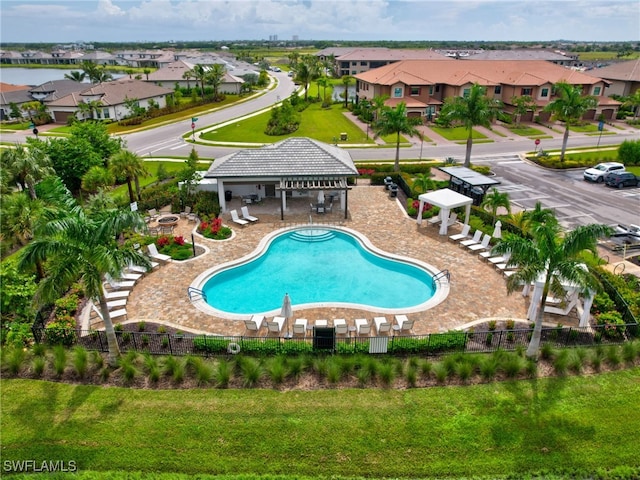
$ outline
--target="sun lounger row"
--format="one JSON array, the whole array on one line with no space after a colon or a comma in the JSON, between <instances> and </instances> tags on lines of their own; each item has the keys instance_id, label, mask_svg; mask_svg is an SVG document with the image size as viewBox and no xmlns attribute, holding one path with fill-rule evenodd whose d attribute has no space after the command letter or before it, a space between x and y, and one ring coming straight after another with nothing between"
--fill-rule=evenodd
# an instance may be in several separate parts
<instances>
[{"instance_id":1,"label":"sun lounger row","mask_svg":"<svg viewBox=\"0 0 640 480\"><path fill-rule=\"evenodd\" d=\"M239 217L237 210L234 209L230 211L231 219L233 222L239 225L244 226L250 223L260 221L257 217L250 215L249 211L247 206L241 207L242 218Z\"/></svg>"},{"instance_id":2,"label":"sun lounger row","mask_svg":"<svg viewBox=\"0 0 640 480\"><path fill-rule=\"evenodd\" d=\"M346 335L353 332L360 336L371 334L372 327L374 327L377 335L384 334L388 334L393 327L386 317L380 317L374 317L373 323L363 318L355 319L355 327L349 327L346 320L341 318L332 320L336 335ZM245 320L245 325L247 332L257 334L266 324L268 334L274 333L280 335L283 331L286 319L281 316L276 316L267 321L263 315L254 315L249 319ZM318 319L312 324L305 318L298 318L292 321L292 332L294 336L301 335L306 336L307 332L313 329L313 327L324 328L329 327L329 322L325 319ZM408 319L406 315L395 315L395 320L396 324L393 329L399 332L412 332L414 321Z\"/></svg>"}]
</instances>

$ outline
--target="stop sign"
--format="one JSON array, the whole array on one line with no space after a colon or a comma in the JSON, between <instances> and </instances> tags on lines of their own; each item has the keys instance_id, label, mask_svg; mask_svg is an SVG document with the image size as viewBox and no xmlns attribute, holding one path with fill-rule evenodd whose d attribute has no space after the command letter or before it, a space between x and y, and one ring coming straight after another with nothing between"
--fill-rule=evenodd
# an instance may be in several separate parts
<instances>
[{"instance_id":1,"label":"stop sign","mask_svg":"<svg viewBox=\"0 0 640 480\"><path fill-rule=\"evenodd\" d=\"M195 123L191 123L191 128L194 129L195 129Z\"/></svg>"},{"instance_id":2,"label":"stop sign","mask_svg":"<svg viewBox=\"0 0 640 480\"><path fill-rule=\"evenodd\" d=\"M534 145L539 145L540 143L540 139L536 139L534 143L536 144Z\"/></svg>"}]
</instances>

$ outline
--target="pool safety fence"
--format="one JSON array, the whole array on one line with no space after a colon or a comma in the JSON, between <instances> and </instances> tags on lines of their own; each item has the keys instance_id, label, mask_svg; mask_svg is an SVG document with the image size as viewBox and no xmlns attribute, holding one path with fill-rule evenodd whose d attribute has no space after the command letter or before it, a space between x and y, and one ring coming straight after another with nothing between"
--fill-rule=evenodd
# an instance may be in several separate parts
<instances>
[{"instance_id":1,"label":"pool safety fence","mask_svg":"<svg viewBox=\"0 0 640 480\"><path fill-rule=\"evenodd\" d=\"M507 351L528 346L533 329L516 329L511 330L477 331L457 331L420 335L358 336L324 336L320 339L312 335L291 338L262 336L223 336L196 334L179 334L117 331L116 336L121 352L135 351L161 355L182 355L221 356L241 354L260 356L314 354L355 354L359 353L432 356L455 352L488 353L501 349ZM624 325L579 327L554 327L542 329L541 344L550 344L554 347L570 347L618 344L640 337L638 323ZM61 344L70 347L78 344L89 350L108 352L108 345L105 330L86 331L67 329L38 327L33 329L36 342L50 345Z\"/></svg>"}]
</instances>

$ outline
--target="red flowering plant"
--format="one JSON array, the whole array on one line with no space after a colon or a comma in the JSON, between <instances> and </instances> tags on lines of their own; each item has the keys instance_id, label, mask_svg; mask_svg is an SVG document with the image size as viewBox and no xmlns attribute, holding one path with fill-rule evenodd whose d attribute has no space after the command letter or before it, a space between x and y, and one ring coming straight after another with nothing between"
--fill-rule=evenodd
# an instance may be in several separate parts
<instances>
[{"instance_id":1,"label":"red flowering plant","mask_svg":"<svg viewBox=\"0 0 640 480\"><path fill-rule=\"evenodd\" d=\"M419 211L420 201L409 198L407 201L407 214L412 217L417 217L418 209ZM422 217L423 219L427 218L431 218L439 213L439 208L432 205L428 203L425 203L423 208Z\"/></svg>"},{"instance_id":2,"label":"red flowering plant","mask_svg":"<svg viewBox=\"0 0 640 480\"><path fill-rule=\"evenodd\" d=\"M222 219L218 217L209 221L205 221L201 222L199 226L197 231L205 237L207 238L219 240L229 238L231 234L231 229L222 225Z\"/></svg>"},{"instance_id":3,"label":"red flowering plant","mask_svg":"<svg viewBox=\"0 0 640 480\"><path fill-rule=\"evenodd\" d=\"M192 244L185 242L184 237L182 236L163 235L157 238L156 243L159 252L163 254L169 255L175 260L184 260L191 257L193 254Z\"/></svg>"}]
</instances>

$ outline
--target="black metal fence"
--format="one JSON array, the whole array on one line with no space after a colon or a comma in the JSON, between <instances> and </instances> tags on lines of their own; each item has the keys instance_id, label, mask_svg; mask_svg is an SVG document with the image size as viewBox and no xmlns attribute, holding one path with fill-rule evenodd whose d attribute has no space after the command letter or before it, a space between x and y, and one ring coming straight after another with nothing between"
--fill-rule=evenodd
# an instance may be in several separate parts
<instances>
[{"instance_id":1,"label":"black metal fence","mask_svg":"<svg viewBox=\"0 0 640 480\"><path fill-rule=\"evenodd\" d=\"M329 343L325 339L318 343L313 335L300 338L203 335L133 332L115 332L121 352L134 351L160 355L184 355L215 356L241 353L256 356L289 355L324 353L349 354L366 353L384 353L396 355L416 354L430 356L456 352L485 353L501 350L514 350L528 345L533 329L471 332L452 332L422 335L394 335L379 337L333 337ZM541 344L550 344L555 347L592 346L602 344L619 344L640 337L638 323L624 325L584 327L555 327L542 329ZM37 342L48 344L80 345L89 350L109 351L105 331L82 331L67 329L40 328L33 331Z\"/></svg>"}]
</instances>

